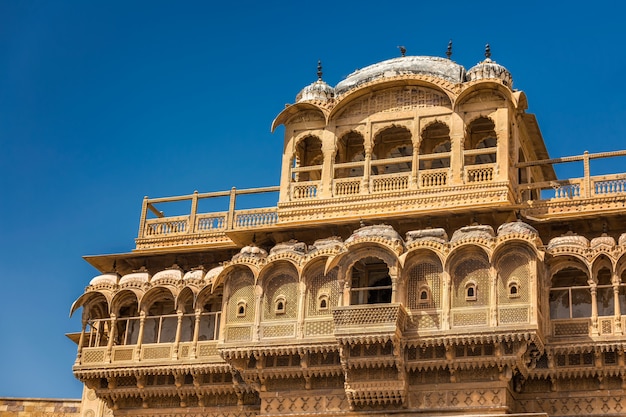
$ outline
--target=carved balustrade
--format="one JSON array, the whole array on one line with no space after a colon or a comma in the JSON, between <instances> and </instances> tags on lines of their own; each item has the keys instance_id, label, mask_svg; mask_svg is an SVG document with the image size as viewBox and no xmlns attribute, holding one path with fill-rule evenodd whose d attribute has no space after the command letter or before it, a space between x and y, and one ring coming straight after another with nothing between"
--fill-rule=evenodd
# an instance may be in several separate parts
<instances>
[{"instance_id":1,"label":"carved balustrade","mask_svg":"<svg viewBox=\"0 0 626 417\"><path fill-rule=\"evenodd\" d=\"M442 168L440 169L435 169L423 170L419 171L419 187L424 188L443 187L448 185L448 181L450 169L448 168Z\"/></svg>"},{"instance_id":2,"label":"carved balustrade","mask_svg":"<svg viewBox=\"0 0 626 417\"><path fill-rule=\"evenodd\" d=\"M465 178L467 183L474 183L489 182L494 180L495 176L496 168L496 164L490 164L470 165L465 167Z\"/></svg>"},{"instance_id":3,"label":"carved balustrade","mask_svg":"<svg viewBox=\"0 0 626 417\"><path fill-rule=\"evenodd\" d=\"M335 330L335 335L338 337L361 336L359 335L370 336L380 333L402 333L405 328L407 320L407 314L402 304L374 304L336 307L333 310L333 318Z\"/></svg>"},{"instance_id":4,"label":"carved balustrade","mask_svg":"<svg viewBox=\"0 0 626 417\"><path fill-rule=\"evenodd\" d=\"M353 177L349 178L333 179L333 191L335 196L341 196L356 195L361 193L361 187L362 177Z\"/></svg>"},{"instance_id":5,"label":"carved balustrade","mask_svg":"<svg viewBox=\"0 0 626 417\"><path fill-rule=\"evenodd\" d=\"M374 193L379 193L397 191L407 190L409 187L409 179L410 173L396 173L392 174L385 174L372 176L370 179L370 190Z\"/></svg>"}]
</instances>

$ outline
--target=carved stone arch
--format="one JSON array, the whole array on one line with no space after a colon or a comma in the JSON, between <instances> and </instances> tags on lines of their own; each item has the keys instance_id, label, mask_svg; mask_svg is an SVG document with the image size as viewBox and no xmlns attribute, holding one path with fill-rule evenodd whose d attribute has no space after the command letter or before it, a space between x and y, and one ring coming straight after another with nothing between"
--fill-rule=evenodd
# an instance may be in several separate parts
<instances>
[{"instance_id":1,"label":"carved stone arch","mask_svg":"<svg viewBox=\"0 0 626 417\"><path fill-rule=\"evenodd\" d=\"M520 303L526 304L530 302L532 293L530 287L533 276L536 272L535 262L536 258L536 254L533 247L527 242L519 241L509 241L504 244L499 245L494 252L492 264L495 266L497 274L497 296L499 305L505 304ZM528 320L525 316L523 321Z\"/></svg>"},{"instance_id":2,"label":"carved stone arch","mask_svg":"<svg viewBox=\"0 0 626 417\"><path fill-rule=\"evenodd\" d=\"M303 274L306 286L305 307L305 317L329 316L332 315L332 307L338 306L342 290L337 279L338 275L338 268L334 268L325 274L325 264L324 259L318 258L304 267Z\"/></svg>"},{"instance_id":3,"label":"carved stone arch","mask_svg":"<svg viewBox=\"0 0 626 417\"><path fill-rule=\"evenodd\" d=\"M227 265L216 277L215 276L211 286L211 293L214 289L223 284L224 288L228 288L227 281L232 276L236 276L242 271L246 271L250 273L255 281L259 274L259 270L257 264L241 263Z\"/></svg>"},{"instance_id":4,"label":"carved stone arch","mask_svg":"<svg viewBox=\"0 0 626 417\"><path fill-rule=\"evenodd\" d=\"M599 283L598 274L601 269L609 269L611 276L615 269L615 265L614 260L610 258L608 254L604 253L599 253L591 262L591 278L594 282Z\"/></svg>"},{"instance_id":5,"label":"carved stone arch","mask_svg":"<svg viewBox=\"0 0 626 417\"><path fill-rule=\"evenodd\" d=\"M148 290L144 295L140 301L139 306L139 310L148 313L152 306L156 303L164 303L171 304L171 307L175 310L175 305L177 296L177 292L173 292L168 286L155 286ZM171 312L161 313L162 314L170 314Z\"/></svg>"},{"instance_id":6,"label":"carved stone arch","mask_svg":"<svg viewBox=\"0 0 626 417\"><path fill-rule=\"evenodd\" d=\"M290 168L298 168L320 166L324 164L324 158L322 132L319 135L311 131L301 133L294 138L292 152L290 159ZM321 178L321 169L311 170L313 171L299 172L292 172L292 180L295 182L318 180Z\"/></svg>"},{"instance_id":7,"label":"carved stone arch","mask_svg":"<svg viewBox=\"0 0 626 417\"><path fill-rule=\"evenodd\" d=\"M99 318L108 317L110 311L110 307L112 296L109 292L96 291L92 291L83 294L73 303L70 309L70 318L78 308L83 307L83 317L94 318ZM89 317L91 306L95 306L101 304L101 301L104 302L103 316L99 317Z\"/></svg>"},{"instance_id":8,"label":"carved stone arch","mask_svg":"<svg viewBox=\"0 0 626 417\"><path fill-rule=\"evenodd\" d=\"M114 314L119 315L120 308L130 306L134 304L138 313L139 309L139 305L143 292L135 289L125 289L116 293L111 301L110 308L110 314Z\"/></svg>"},{"instance_id":9,"label":"carved stone arch","mask_svg":"<svg viewBox=\"0 0 626 417\"><path fill-rule=\"evenodd\" d=\"M468 252L477 256L485 256L488 262L491 262L493 252L491 244L494 239L480 238L476 239L476 240L461 242L455 245L450 251L445 261L444 269L449 271L451 263L455 262L459 257L463 257L466 252Z\"/></svg>"},{"instance_id":10,"label":"carved stone arch","mask_svg":"<svg viewBox=\"0 0 626 417\"><path fill-rule=\"evenodd\" d=\"M285 261L276 262L262 271L259 277L259 284L263 289L262 295L263 303L262 320L296 319L298 311L299 277L298 269L292 263Z\"/></svg>"},{"instance_id":11,"label":"carved stone arch","mask_svg":"<svg viewBox=\"0 0 626 417\"><path fill-rule=\"evenodd\" d=\"M226 302L227 306L226 311L226 321L231 324L246 323L253 323L255 315L255 297L256 291L255 276L250 268L244 267L230 269L224 281Z\"/></svg>"},{"instance_id":12,"label":"carved stone arch","mask_svg":"<svg viewBox=\"0 0 626 417\"><path fill-rule=\"evenodd\" d=\"M616 275L620 277L622 283L626 283L626 277L622 277L623 274L626 273L626 251L619 256L615 263L615 269Z\"/></svg>"},{"instance_id":13,"label":"carved stone arch","mask_svg":"<svg viewBox=\"0 0 626 417\"><path fill-rule=\"evenodd\" d=\"M403 270L403 280L406 290L405 304L410 310L421 309L436 309L441 308L443 299L443 261L439 254L432 250L427 248L422 248L417 250L411 251L405 262ZM427 297L424 296L426 290Z\"/></svg>"},{"instance_id":14,"label":"carved stone arch","mask_svg":"<svg viewBox=\"0 0 626 417\"><path fill-rule=\"evenodd\" d=\"M397 285L397 278L400 274L400 265L398 257L386 247L377 243L361 242L350 247L350 251L339 261L339 270L345 274L346 284L350 291L350 305L363 304L386 303L390 302L394 285Z\"/></svg>"},{"instance_id":15,"label":"carved stone arch","mask_svg":"<svg viewBox=\"0 0 626 417\"><path fill-rule=\"evenodd\" d=\"M457 248L450 255L446 263L446 268L451 278L451 283L450 287L451 295L451 308L478 307L486 307L491 302L490 297L490 260L489 254L482 246L471 244L466 244ZM470 287L472 294L468 293Z\"/></svg>"},{"instance_id":16,"label":"carved stone arch","mask_svg":"<svg viewBox=\"0 0 626 417\"><path fill-rule=\"evenodd\" d=\"M554 256L548 259L547 263L548 275L551 283L553 277L560 271L567 268L572 268L577 269L585 273L589 279L591 271L589 265L583 257L577 254L564 254L562 255Z\"/></svg>"},{"instance_id":17,"label":"carved stone arch","mask_svg":"<svg viewBox=\"0 0 626 417\"><path fill-rule=\"evenodd\" d=\"M441 153L445 154L451 152L452 144L452 140L450 134L451 130L449 124L437 118L430 121L421 129L417 139L420 156L425 155L429 155ZM428 159L420 161L420 170L446 168L450 168L450 156L446 156L438 159Z\"/></svg>"},{"instance_id":18,"label":"carved stone arch","mask_svg":"<svg viewBox=\"0 0 626 417\"><path fill-rule=\"evenodd\" d=\"M498 258L507 252L509 248L514 248L515 250L519 250L525 253L525 255L533 259L541 258L541 254L535 243L528 240L527 240L514 237L497 240L496 245L493 249L492 253L490 257L493 263L497 262Z\"/></svg>"},{"instance_id":19,"label":"carved stone arch","mask_svg":"<svg viewBox=\"0 0 626 417\"><path fill-rule=\"evenodd\" d=\"M178 293L175 300L175 304L177 311L181 311L184 313L191 313L194 311L196 302L197 296L196 292L193 287L186 286Z\"/></svg>"},{"instance_id":20,"label":"carved stone arch","mask_svg":"<svg viewBox=\"0 0 626 417\"><path fill-rule=\"evenodd\" d=\"M496 91L496 93L506 101L512 103L514 107L522 106L520 108L526 108L527 104L525 95L519 97L507 87L496 81L483 80L473 83L465 83L463 91L455 98L454 107L455 112L459 112L459 108L470 101L476 94L480 95L490 91Z\"/></svg>"},{"instance_id":21,"label":"carved stone arch","mask_svg":"<svg viewBox=\"0 0 626 417\"><path fill-rule=\"evenodd\" d=\"M327 262L326 271L335 266L339 266L342 270L348 270L360 259L367 257L375 257L381 259L387 266L391 270L396 273L399 273L400 264L398 257L391 247L389 247L379 242L364 242L362 241L351 245L346 245L348 250L334 258L332 257L328 259L335 262Z\"/></svg>"}]
</instances>

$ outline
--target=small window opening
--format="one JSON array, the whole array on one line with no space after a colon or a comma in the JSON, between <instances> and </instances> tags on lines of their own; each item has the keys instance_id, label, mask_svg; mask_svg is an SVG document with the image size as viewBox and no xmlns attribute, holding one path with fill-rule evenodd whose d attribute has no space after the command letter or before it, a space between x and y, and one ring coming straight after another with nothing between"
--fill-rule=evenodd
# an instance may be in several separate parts
<instances>
[{"instance_id":1,"label":"small window opening","mask_svg":"<svg viewBox=\"0 0 626 417\"><path fill-rule=\"evenodd\" d=\"M466 300L469 301L474 301L477 299L476 294L476 284L474 283L468 283L466 287Z\"/></svg>"},{"instance_id":2,"label":"small window opening","mask_svg":"<svg viewBox=\"0 0 626 417\"><path fill-rule=\"evenodd\" d=\"M275 301L275 313L278 314L284 314L286 311L285 307L286 301L284 296L279 296Z\"/></svg>"},{"instance_id":3,"label":"small window opening","mask_svg":"<svg viewBox=\"0 0 626 417\"><path fill-rule=\"evenodd\" d=\"M240 301L238 302L237 311L237 317L244 317L246 314L246 305L245 301Z\"/></svg>"},{"instance_id":4,"label":"small window opening","mask_svg":"<svg viewBox=\"0 0 626 417\"><path fill-rule=\"evenodd\" d=\"M509 284L509 297L511 298L515 298L520 296L519 291L519 285L516 283L514 282Z\"/></svg>"}]
</instances>

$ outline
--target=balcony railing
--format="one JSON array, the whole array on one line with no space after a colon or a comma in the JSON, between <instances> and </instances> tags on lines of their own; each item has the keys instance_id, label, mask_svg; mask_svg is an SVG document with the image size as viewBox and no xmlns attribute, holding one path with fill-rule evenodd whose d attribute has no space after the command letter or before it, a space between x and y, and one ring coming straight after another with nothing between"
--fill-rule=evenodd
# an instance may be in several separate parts
<instances>
[{"instance_id":1,"label":"balcony railing","mask_svg":"<svg viewBox=\"0 0 626 417\"><path fill-rule=\"evenodd\" d=\"M451 153L419 155L368 161L360 161L335 164L332 170L336 176L329 185L323 180L310 180L321 174L321 165L291 169L296 175L285 190L281 201L285 203L293 202L303 209L307 209L300 202L315 202L323 198L343 197L378 198L381 194L414 191L423 194L446 192L460 186L471 186L471 194L481 187L504 179L497 162L454 167L432 168L435 161L437 166L450 163ZM237 209L236 204L238 196L279 193L280 186L209 193L195 193L191 195L164 198L144 199L142 214L136 249L152 249L164 246L198 243L233 243L226 233L272 227L280 223L278 207ZM626 197L626 173L590 176L589 160L626 155L626 151L617 151L519 163L508 170L509 183L517 193L517 202L537 211L534 215L553 212L552 207L558 205L558 213L573 211L578 202L601 197L619 198ZM584 171L582 177L517 185L515 179L518 170L545 165L561 164L567 162L584 162ZM174 206L185 203L192 207L186 214L166 215L156 207L170 204ZM207 212L198 209L220 198L228 200L226 210ZM477 157L494 150L488 149L466 151L464 157ZM283 214L288 223L290 213ZM275 199L269 204L277 204ZM590 206L589 213L595 209Z\"/></svg>"}]
</instances>

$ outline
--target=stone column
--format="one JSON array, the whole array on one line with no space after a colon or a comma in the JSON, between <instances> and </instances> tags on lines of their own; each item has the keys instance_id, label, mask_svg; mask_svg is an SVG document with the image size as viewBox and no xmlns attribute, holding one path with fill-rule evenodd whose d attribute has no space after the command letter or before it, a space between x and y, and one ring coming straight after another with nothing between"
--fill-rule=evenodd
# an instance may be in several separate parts
<instances>
[{"instance_id":1,"label":"stone column","mask_svg":"<svg viewBox=\"0 0 626 417\"><path fill-rule=\"evenodd\" d=\"M141 347L143 342L143 338L145 323L146 315L145 311L140 311L139 316L139 324L138 337L136 346L134 356L136 360L141 360Z\"/></svg>"},{"instance_id":2,"label":"stone column","mask_svg":"<svg viewBox=\"0 0 626 417\"><path fill-rule=\"evenodd\" d=\"M465 127L464 120L456 113L452 113L450 120L450 138L451 142L450 163L450 176L448 179L448 185L460 185L464 183L464 177L463 173L464 167L464 158L463 153L464 149Z\"/></svg>"},{"instance_id":3,"label":"stone column","mask_svg":"<svg viewBox=\"0 0 626 417\"><path fill-rule=\"evenodd\" d=\"M306 291L306 286L304 282L300 282L298 285L298 306L297 315L296 338L304 338L304 323L306 304L305 306L306 301L305 297Z\"/></svg>"},{"instance_id":4,"label":"stone column","mask_svg":"<svg viewBox=\"0 0 626 417\"><path fill-rule=\"evenodd\" d=\"M84 342L86 325L87 325L87 320L83 317L81 325L81 331L78 344L77 351L77 356L75 361L75 365L80 365L81 361L83 346Z\"/></svg>"},{"instance_id":5,"label":"stone column","mask_svg":"<svg viewBox=\"0 0 626 417\"><path fill-rule=\"evenodd\" d=\"M174 344L173 349L173 353L172 355L174 360L178 359L179 346L181 337L182 327L183 315L183 311L178 310L180 311L177 311L177 325Z\"/></svg>"},{"instance_id":6,"label":"stone column","mask_svg":"<svg viewBox=\"0 0 626 417\"><path fill-rule=\"evenodd\" d=\"M261 308L262 305L263 289L258 283L255 287L255 314L253 326L253 330L252 341L258 341L260 337L260 325L262 313Z\"/></svg>"},{"instance_id":7,"label":"stone column","mask_svg":"<svg viewBox=\"0 0 626 417\"><path fill-rule=\"evenodd\" d=\"M195 312L194 330L191 350L190 353L190 358L193 359L197 358L197 347L199 336L200 324L202 309L200 308L196 308L194 314Z\"/></svg>"},{"instance_id":8,"label":"stone column","mask_svg":"<svg viewBox=\"0 0 626 417\"><path fill-rule=\"evenodd\" d=\"M105 361L106 361L110 362L111 358L112 348L114 343L114 339L116 335L116 315L111 313L110 322L109 338L108 340L106 352L105 357Z\"/></svg>"},{"instance_id":9,"label":"stone column","mask_svg":"<svg viewBox=\"0 0 626 417\"><path fill-rule=\"evenodd\" d=\"M620 277L614 271L612 278L612 282L614 297L614 333L618 335L624 334L621 323L621 307L619 297L619 293Z\"/></svg>"},{"instance_id":10,"label":"stone column","mask_svg":"<svg viewBox=\"0 0 626 417\"><path fill-rule=\"evenodd\" d=\"M444 270L442 278L442 317L441 330L449 330L451 327L451 322L450 318L451 310L451 278L449 272Z\"/></svg>"},{"instance_id":11,"label":"stone column","mask_svg":"<svg viewBox=\"0 0 626 417\"><path fill-rule=\"evenodd\" d=\"M598 320L597 297L597 287L595 282L590 281L591 303L591 309L592 307L591 315L592 331L592 335L599 335L598 324Z\"/></svg>"},{"instance_id":12,"label":"stone column","mask_svg":"<svg viewBox=\"0 0 626 417\"><path fill-rule=\"evenodd\" d=\"M490 321L489 325L495 328L498 324L498 306L497 287L498 275L496 270L494 266L491 266L489 270L490 282L490 295L489 293L490 300L489 305L490 315Z\"/></svg>"}]
</instances>

